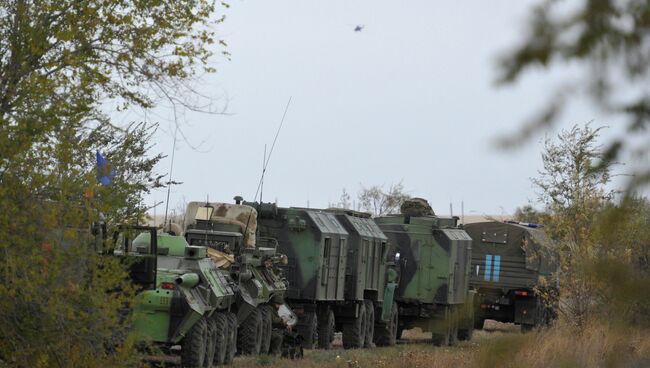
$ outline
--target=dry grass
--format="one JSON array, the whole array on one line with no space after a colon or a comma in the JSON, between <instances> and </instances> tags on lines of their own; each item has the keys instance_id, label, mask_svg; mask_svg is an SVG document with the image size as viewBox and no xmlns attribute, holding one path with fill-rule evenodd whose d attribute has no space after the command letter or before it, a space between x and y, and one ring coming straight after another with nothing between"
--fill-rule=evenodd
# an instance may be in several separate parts
<instances>
[{"instance_id":1,"label":"dry grass","mask_svg":"<svg viewBox=\"0 0 650 368\"><path fill-rule=\"evenodd\" d=\"M518 327L510 324L488 323L485 330L476 332L473 341L461 343L451 348L435 348L428 342L429 336L416 329L405 332L405 342L390 348L351 350L344 350L339 347L329 351L318 350L306 351L304 360L294 361L271 357L237 358L234 363L234 367L317 368L401 367L405 368L466 367L645 367L650 366L650 331L640 329L620 328L599 324L595 324L578 332L572 328L559 326L539 333L520 334Z\"/></svg>"},{"instance_id":2,"label":"dry grass","mask_svg":"<svg viewBox=\"0 0 650 368\"><path fill-rule=\"evenodd\" d=\"M533 368L540 367L646 367L650 366L650 331L628 327L621 327L594 323L580 330L573 327L560 326L538 333L506 335L485 341L474 360L475 366L482 367L528 367Z\"/></svg>"}]
</instances>

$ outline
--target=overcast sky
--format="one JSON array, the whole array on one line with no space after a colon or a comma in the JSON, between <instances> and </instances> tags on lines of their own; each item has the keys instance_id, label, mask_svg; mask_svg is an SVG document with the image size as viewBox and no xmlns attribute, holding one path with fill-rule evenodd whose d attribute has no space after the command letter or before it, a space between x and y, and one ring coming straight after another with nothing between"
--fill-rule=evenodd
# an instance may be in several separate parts
<instances>
[{"instance_id":1,"label":"overcast sky","mask_svg":"<svg viewBox=\"0 0 650 368\"><path fill-rule=\"evenodd\" d=\"M550 74L530 73L514 86L497 88L494 83L497 74L496 59L522 39L530 5L537 2L528 0L455 1L299 0L289 1L231 0L225 23L218 27L219 36L227 42L231 61L217 55L213 61L219 72L204 78L198 88L204 94L228 100L227 115L185 114L182 118L186 140L178 139L173 178L184 183L171 189L170 207L184 200L231 201L236 194L253 200L261 172L264 144L270 147L288 98L293 97L266 174L263 199L284 206L324 207L338 201L343 187L355 197L359 187L402 182L409 194L427 198L437 213L448 213L450 201L458 215L463 200L466 214L505 214L537 197L529 181L540 167L541 134L514 151L501 151L494 146L495 138L516 132L522 122L539 110L557 85L577 72L571 69ZM560 127L594 120L594 125L615 125L607 134L617 134L615 121L585 103L578 103L562 116ZM162 126L153 149L169 155L157 170L168 173L173 142L170 110L157 110ZM165 199L165 191L156 192L144 199L148 205ZM355 25L364 25L362 32L354 32Z\"/></svg>"}]
</instances>

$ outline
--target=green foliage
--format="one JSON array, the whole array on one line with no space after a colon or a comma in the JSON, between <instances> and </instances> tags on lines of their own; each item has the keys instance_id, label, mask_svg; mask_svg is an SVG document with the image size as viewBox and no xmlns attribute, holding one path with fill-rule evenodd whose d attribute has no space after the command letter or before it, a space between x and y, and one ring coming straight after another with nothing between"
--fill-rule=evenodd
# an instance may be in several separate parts
<instances>
[{"instance_id":1,"label":"green foliage","mask_svg":"<svg viewBox=\"0 0 650 368\"><path fill-rule=\"evenodd\" d=\"M647 313L650 307L650 281L647 264L650 241L650 206L645 198L625 197L618 203L613 200L613 193L604 189L610 179L610 166L593 164L602 158L602 152L596 141L600 129L592 129L588 125L561 132L556 141L546 140L543 155L544 168L533 182L540 191L540 201L546 205L546 212L541 217L547 232L559 244L560 264L560 309L565 320L573 324L581 325L594 318L604 318L608 321L618 321L626 323L648 323Z\"/></svg>"},{"instance_id":2,"label":"green foliage","mask_svg":"<svg viewBox=\"0 0 650 368\"><path fill-rule=\"evenodd\" d=\"M134 292L123 267L116 260L99 257L89 229L92 223L102 218L111 230L116 224L140 222L146 212L141 202L142 194L161 185L161 176L154 174L154 167L162 156L150 153L150 138L156 128L155 124L134 123L119 127L109 122L104 107L107 100L118 103L120 109L153 107L161 97L172 103L185 105L193 95L188 83L200 73L213 71L207 62L212 53L206 46L214 43L213 24L223 20L210 21L216 5L210 0L161 1L157 0L58 1L0 0L0 278L0 364L19 367L121 367L139 365L129 328L128 303ZM100 150L117 172L112 185L104 187L96 183L95 150Z\"/></svg>"},{"instance_id":3,"label":"green foliage","mask_svg":"<svg viewBox=\"0 0 650 368\"><path fill-rule=\"evenodd\" d=\"M543 213L536 210L532 205L528 204L521 207L516 208L513 216L514 220L522 222L531 223L543 223Z\"/></svg>"},{"instance_id":4,"label":"green foliage","mask_svg":"<svg viewBox=\"0 0 650 368\"><path fill-rule=\"evenodd\" d=\"M650 78L650 56L647 45L650 40L650 3L645 0L590 0L574 4L550 0L542 0L531 12L527 31L520 44L503 58L500 65L500 83L513 83L528 70L542 68L548 69L558 65L568 65L585 68L584 78L559 87L553 94L547 106L515 136L503 141L506 145L513 145L530 136L540 128L549 126L556 121L567 100L579 93L585 93L594 101L595 105L607 112L619 114L628 117L628 134L620 139L610 142L604 150L601 159L603 165L616 160L624 150L647 152L647 145L634 146L634 137L645 133L650 122L650 95L646 87ZM640 171L632 182L632 186L647 182L650 178L650 170L646 168L634 168Z\"/></svg>"},{"instance_id":5,"label":"green foliage","mask_svg":"<svg viewBox=\"0 0 650 368\"><path fill-rule=\"evenodd\" d=\"M596 236L597 216L609 199L603 188L610 180L609 167L595 168L594 162L600 157L601 153L596 141L600 129L593 129L588 125L584 127L575 126L570 130L561 132L556 140L546 139L542 156L543 168L539 173L539 177L531 180L539 192L539 199L546 207L547 216L543 217L547 228L547 233L558 242L560 258L560 310L566 319L581 325L592 315L594 310L597 283L585 269L598 260L600 255L600 245Z\"/></svg>"}]
</instances>

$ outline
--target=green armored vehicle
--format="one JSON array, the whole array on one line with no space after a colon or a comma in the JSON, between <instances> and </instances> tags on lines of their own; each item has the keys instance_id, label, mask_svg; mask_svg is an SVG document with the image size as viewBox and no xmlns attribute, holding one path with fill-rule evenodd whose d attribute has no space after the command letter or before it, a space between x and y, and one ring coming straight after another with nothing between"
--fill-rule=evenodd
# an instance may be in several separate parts
<instances>
[{"instance_id":1,"label":"green armored vehicle","mask_svg":"<svg viewBox=\"0 0 650 368\"><path fill-rule=\"evenodd\" d=\"M398 338L404 329L419 327L424 331L431 331L434 344L441 345L453 344L458 339L464 340L471 338L473 330L473 301L475 293L469 289L469 281L472 241L468 234L457 225L457 218L444 218L435 216L426 200L416 198L404 202L401 215L391 215L375 218L377 225L389 239L391 256L395 259L399 269L399 283L395 298L399 311L399 325L397 333Z\"/></svg>"},{"instance_id":2,"label":"green armored vehicle","mask_svg":"<svg viewBox=\"0 0 650 368\"><path fill-rule=\"evenodd\" d=\"M503 322L513 322L521 325L524 330L549 323L554 317L557 292L557 279L555 274L557 270L557 257L553 257L553 244L537 224L522 224L514 222L503 222L491 221L464 225L465 229L473 239L472 266L470 285L478 290L478 297L476 313L476 328L482 328L485 319L491 319Z\"/></svg>"},{"instance_id":3,"label":"green armored vehicle","mask_svg":"<svg viewBox=\"0 0 650 368\"><path fill-rule=\"evenodd\" d=\"M325 349L330 348L336 331L342 331L344 348L370 347L375 343L382 345L393 344L398 319L393 302L393 294L396 284L396 272L389 270L387 259L388 246L387 239L372 220L369 214L339 209L322 210L301 208L280 208L270 203L247 203L259 209L258 232L260 236L277 239L279 251L287 255L289 263L283 268L290 285L287 294L287 299L299 318L298 329L304 339L304 347L312 348L316 345Z\"/></svg>"},{"instance_id":4,"label":"green armored vehicle","mask_svg":"<svg viewBox=\"0 0 650 368\"><path fill-rule=\"evenodd\" d=\"M133 326L140 340L156 344L162 348L165 353L177 353L180 346L180 359L182 367L207 367L231 363L236 350L236 315L230 311L235 298L235 285L228 273L218 269L208 257L206 247L188 245L183 237L157 232L155 228L137 227L115 239L117 246L115 255L126 258L131 266L131 279L141 288L133 304ZM141 233L134 237L133 231Z\"/></svg>"},{"instance_id":5,"label":"green armored vehicle","mask_svg":"<svg viewBox=\"0 0 650 368\"><path fill-rule=\"evenodd\" d=\"M194 202L189 203L185 216L184 235L189 244L205 246L212 262L230 274L238 286L234 304L232 308L237 314L238 327L237 342L238 351L246 355L269 354L279 354L283 346L282 341L285 336L287 324L295 323L296 318L283 300L288 285L276 266L286 261L286 257L276 253L276 244L273 239L263 238L256 238L256 225L257 213L254 208L240 204L238 200L238 204ZM283 313L283 317L279 319L279 313Z\"/></svg>"}]
</instances>

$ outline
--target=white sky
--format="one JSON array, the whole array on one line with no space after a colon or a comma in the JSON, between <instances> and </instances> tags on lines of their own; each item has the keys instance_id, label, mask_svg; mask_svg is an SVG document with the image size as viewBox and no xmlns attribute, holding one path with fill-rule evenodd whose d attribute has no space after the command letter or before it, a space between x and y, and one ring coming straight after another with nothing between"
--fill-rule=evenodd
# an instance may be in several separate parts
<instances>
[{"instance_id":1,"label":"white sky","mask_svg":"<svg viewBox=\"0 0 650 368\"><path fill-rule=\"evenodd\" d=\"M218 72L201 80L200 91L216 98L228 95L228 115L184 114L183 130L190 144L202 146L196 151L180 138L177 145L173 179L184 183L171 189L170 208L184 200L231 201L236 194L252 201L261 172L264 144L270 146L289 96L293 98L265 178L264 199L288 206L324 207L338 200L343 187L354 196L361 185L402 183L411 195L427 198L437 213L448 213L451 201L457 215L463 200L466 214L505 214L537 197L529 182L540 167L541 135L514 151L499 151L493 141L504 134L515 133L523 121L542 107L555 86L578 73L569 69L551 74L529 74L513 87L495 87L497 57L522 39L529 7L538 1L524 0L458 1L284 0L231 0L225 23L218 27L219 35L228 43L232 61L214 57ZM595 125L615 125L608 134L620 132L619 125L586 103L577 104L562 116L560 127L594 120ZM169 154L157 170L168 173L172 148L171 112L159 109L162 127L153 150ZM158 191L144 199L148 205L165 199L166 191ZM357 24L366 25L362 32L353 32Z\"/></svg>"}]
</instances>

